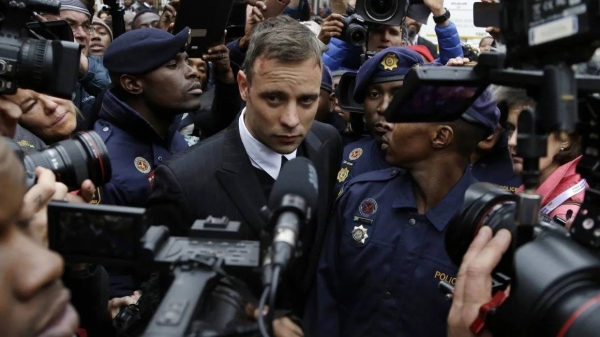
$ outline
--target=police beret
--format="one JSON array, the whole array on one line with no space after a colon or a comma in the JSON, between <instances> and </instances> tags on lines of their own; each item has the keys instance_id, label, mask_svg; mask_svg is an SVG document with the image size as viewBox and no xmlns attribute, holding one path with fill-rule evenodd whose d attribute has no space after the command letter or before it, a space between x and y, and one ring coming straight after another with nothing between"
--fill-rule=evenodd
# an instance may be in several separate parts
<instances>
[{"instance_id":1,"label":"police beret","mask_svg":"<svg viewBox=\"0 0 600 337\"><path fill-rule=\"evenodd\" d=\"M125 74L143 74L155 70L170 60L178 53L185 51L188 42L189 30L187 27L176 35L173 35L163 30L155 28L150 28L133 30L125 33L116 38L109 46L106 51L104 57L104 66L110 73ZM141 58L131 57L135 55L140 55L145 56Z\"/></svg>"},{"instance_id":2,"label":"police beret","mask_svg":"<svg viewBox=\"0 0 600 337\"><path fill-rule=\"evenodd\" d=\"M492 134L496 129L499 123L500 117L500 111L497 107L497 102L492 97L490 90L486 89L467 110L462 116L462 118L470 122L478 124L484 127L486 131L486 137Z\"/></svg>"},{"instance_id":3,"label":"police beret","mask_svg":"<svg viewBox=\"0 0 600 337\"><path fill-rule=\"evenodd\" d=\"M333 82L332 75L330 70L327 66L323 64L322 71L322 76L321 89L325 90L331 93L333 90Z\"/></svg>"},{"instance_id":4,"label":"police beret","mask_svg":"<svg viewBox=\"0 0 600 337\"><path fill-rule=\"evenodd\" d=\"M368 85L379 83L403 80L410 69L416 65L423 65L423 59L419 53L404 47L389 47L379 52L364 63L360 68L357 75L354 93L354 100L359 103L364 102L365 91Z\"/></svg>"}]
</instances>

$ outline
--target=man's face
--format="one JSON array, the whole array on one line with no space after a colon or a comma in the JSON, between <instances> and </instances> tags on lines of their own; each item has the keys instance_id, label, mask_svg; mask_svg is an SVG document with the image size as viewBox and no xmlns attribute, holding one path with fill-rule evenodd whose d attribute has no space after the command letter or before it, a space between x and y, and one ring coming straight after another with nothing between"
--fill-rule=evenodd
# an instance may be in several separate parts
<instances>
[{"instance_id":1,"label":"man's face","mask_svg":"<svg viewBox=\"0 0 600 337\"><path fill-rule=\"evenodd\" d=\"M410 169L414 164L419 162L428 157L431 149L430 142L430 138L432 125L425 123L385 123L384 127L386 131L382 141L382 149L385 153L385 159L387 163L395 167L406 169Z\"/></svg>"},{"instance_id":2,"label":"man's face","mask_svg":"<svg viewBox=\"0 0 600 337\"><path fill-rule=\"evenodd\" d=\"M364 116L367 129L374 138L377 143L381 144L383 135L386 133L386 129L384 128L385 118L384 114L386 110L393 98L394 93L402 86L403 81L393 81L391 82L380 83L369 85L367 88L364 103Z\"/></svg>"},{"instance_id":3,"label":"man's face","mask_svg":"<svg viewBox=\"0 0 600 337\"><path fill-rule=\"evenodd\" d=\"M132 23L132 29L151 28L155 28L160 18L157 14L148 12L141 15Z\"/></svg>"},{"instance_id":4,"label":"man's face","mask_svg":"<svg viewBox=\"0 0 600 337\"><path fill-rule=\"evenodd\" d=\"M89 50L89 55L99 56L103 56L106 50L111 43L110 34L108 30L103 26L96 24L94 27L94 32L92 33L90 45Z\"/></svg>"},{"instance_id":5,"label":"man's face","mask_svg":"<svg viewBox=\"0 0 600 337\"><path fill-rule=\"evenodd\" d=\"M70 303L70 293L61 282L64 265L61 257L26 236L21 228L17 226L17 217L20 210L25 192L24 174L23 167L16 157L4 142L0 142L0 183L2 187L0 194L0 262L0 321L3 336L73 336L79 324L78 315Z\"/></svg>"},{"instance_id":6,"label":"man's face","mask_svg":"<svg viewBox=\"0 0 600 337\"><path fill-rule=\"evenodd\" d=\"M67 21L71 28L72 28L75 41L84 47L84 52L87 56L88 49L90 42L90 26L91 28L90 18L86 15L82 13L74 11L68 10L60 11L60 19Z\"/></svg>"},{"instance_id":7,"label":"man's face","mask_svg":"<svg viewBox=\"0 0 600 337\"><path fill-rule=\"evenodd\" d=\"M375 30L369 32L369 36L367 46L367 51L374 51L378 52L389 47L395 46L400 47L404 45L402 37L402 31L400 26L388 26L384 25Z\"/></svg>"},{"instance_id":8,"label":"man's face","mask_svg":"<svg viewBox=\"0 0 600 337\"><path fill-rule=\"evenodd\" d=\"M156 111L162 110L169 114L166 117L172 117L179 113L197 111L200 107L200 97L202 93L201 86L196 70L189 65L187 53L178 53L173 59L164 65L140 78L140 83L143 89L143 95L149 107Z\"/></svg>"},{"instance_id":9,"label":"man's face","mask_svg":"<svg viewBox=\"0 0 600 337\"><path fill-rule=\"evenodd\" d=\"M133 1L131 0L124 0L123 2L124 6L129 7L132 5Z\"/></svg>"},{"instance_id":10,"label":"man's face","mask_svg":"<svg viewBox=\"0 0 600 337\"><path fill-rule=\"evenodd\" d=\"M208 80L208 66L206 62L202 59L200 58L189 58L188 62L191 67L195 69L198 75L198 77L202 85L202 86L203 91L206 87Z\"/></svg>"},{"instance_id":11,"label":"man's face","mask_svg":"<svg viewBox=\"0 0 600 337\"><path fill-rule=\"evenodd\" d=\"M410 38L414 38L417 34L419 34L422 24L419 22L408 17L405 18L406 25L408 29L408 34Z\"/></svg>"},{"instance_id":12,"label":"man's face","mask_svg":"<svg viewBox=\"0 0 600 337\"><path fill-rule=\"evenodd\" d=\"M246 74L240 71L238 78L241 97L246 103L245 124L252 136L276 152L282 154L288 154L297 149L310 129L317 111L320 92L321 74L322 69L317 60L313 59L291 64L259 57L254 63L251 84L247 80Z\"/></svg>"}]
</instances>

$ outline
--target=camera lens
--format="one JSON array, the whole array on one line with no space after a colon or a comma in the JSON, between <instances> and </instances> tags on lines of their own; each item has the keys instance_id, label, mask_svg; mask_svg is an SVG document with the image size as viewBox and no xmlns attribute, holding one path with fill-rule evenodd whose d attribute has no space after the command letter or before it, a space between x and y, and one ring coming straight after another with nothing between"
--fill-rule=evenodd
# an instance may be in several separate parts
<instances>
[{"instance_id":1,"label":"camera lens","mask_svg":"<svg viewBox=\"0 0 600 337\"><path fill-rule=\"evenodd\" d=\"M18 63L19 65L19 87L29 88L35 91L44 92L44 79L50 75L47 72L52 70L52 53L47 51L49 48L48 41L43 40L25 39L20 50Z\"/></svg>"},{"instance_id":2,"label":"camera lens","mask_svg":"<svg viewBox=\"0 0 600 337\"><path fill-rule=\"evenodd\" d=\"M112 173L110 161L107 150L102 140L97 133L92 131L88 132L81 132L75 135L73 139L63 141L51 146L43 151L32 153L24 157L24 163L27 171L33 172L38 165L53 171L59 181L63 183L68 187L69 191L78 190L84 180L89 179L97 186L101 186L110 180Z\"/></svg>"},{"instance_id":3,"label":"camera lens","mask_svg":"<svg viewBox=\"0 0 600 337\"><path fill-rule=\"evenodd\" d=\"M495 185L488 183L476 183L468 188L465 194L465 200L459 213L450 221L445 238L446 250L453 263L460 265L463 257L479 230L483 226L490 226L494 232L504 228L514 233L515 226L514 224L517 196ZM505 262L500 264L503 273L509 273L504 269L506 263L510 262L510 254L506 254L508 257Z\"/></svg>"},{"instance_id":4,"label":"camera lens","mask_svg":"<svg viewBox=\"0 0 600 337\"><path fill-rule=\"evenodd\" d=\"M367 16L372 20L378 22L384 22L389 20L394 17L398 9L398 0L366 0L364 3L364 10Z\"/></svg>"},{"instance_id":5,"label":"camera lens","mask_svg":"<svg viewBox=\"0 0 600 337\"><path fill-rule=\"evenodd\" d=\"M346 36L347 34L346 40L348 41L352 44L356 46L361 46L366 43L367 37L367 31L363 26L356 24L350 24L347 29Z\"/></svg>"}]
</instances>

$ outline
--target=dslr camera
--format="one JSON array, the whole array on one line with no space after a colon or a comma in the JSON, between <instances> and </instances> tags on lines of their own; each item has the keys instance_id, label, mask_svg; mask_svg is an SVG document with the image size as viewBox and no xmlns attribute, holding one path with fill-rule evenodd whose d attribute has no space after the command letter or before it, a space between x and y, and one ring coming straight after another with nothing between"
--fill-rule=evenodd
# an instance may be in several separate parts
<instances>
[{"instance_id":1,"label":"dslr camera","mask_svg":"<svg viewBox=\"0 0 600 337\"><path fill-rule=\"evenodd\" d=\"M363 18L357 14L353 14L349 16L345 15L343 20L344 25L341 36L341 39L355 46L360 46L364 45L367 41L368 34L367 33L368 29Z\"/></svg>"},{"instance_id":2,"label":"dslr camera","mask_svg":"<svg viewBox=\"0 0 600 337\"><path fill-rule=\"evenodd\" d=\"M28 189L36 184L35 168L39 166L49 169L55 174L57 181L61 182L67 186L70 191L78 190L85 179L89 179L97 186L101 186L110 181L112 174L112 168L107 148L98 134L94 131L83 131L74 135L72 139L64 140L38 152L33 151L26 154L14 140L5 136L5 141L12 147L16 155L22 160L26 173L26 181Z\"/></svg>"},{"instance_id":3,"label":"dslr camera","mask_svg":"<svg viewBox=\"0 0 600 337\"><path fill-rule=\"evenodd\" d=\"M40 22L36 30L29 30L28 22L33 21L34 13L41 12L59 15L61 3L57 0L0 0L0 94L14 94L18 88L30 89L42 93L67 99L72 99L78 77L79 60L81 52L79 44L69 41L60 41L50 29L60 30L62 26L68 28L68 24L63 21L51 24ZM23 35L29 31L29 35Z\"/></svg>"}]
</instances>

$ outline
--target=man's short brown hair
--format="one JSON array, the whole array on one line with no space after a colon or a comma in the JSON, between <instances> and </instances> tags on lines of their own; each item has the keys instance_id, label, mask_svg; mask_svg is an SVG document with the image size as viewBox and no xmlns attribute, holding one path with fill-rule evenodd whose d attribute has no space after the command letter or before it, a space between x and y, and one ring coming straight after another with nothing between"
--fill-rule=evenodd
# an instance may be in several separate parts
<instances>
[{"instance_id":1,"label":"man's short brown hair","mask_svg":"<svg viewBox=\"0 0 600 337\"><path fill-rule=\"evenodd\" d=\"M243 66L247 79L248 83L251 83L254 63L260 57L270 60L275 60L285 63L293 64L313 59L322 67L321 60L322 47L319 41L309 28L288 16L280 15L275 17L270 18L256 26L250 41Z\"/></svg>"}]
</instances>

